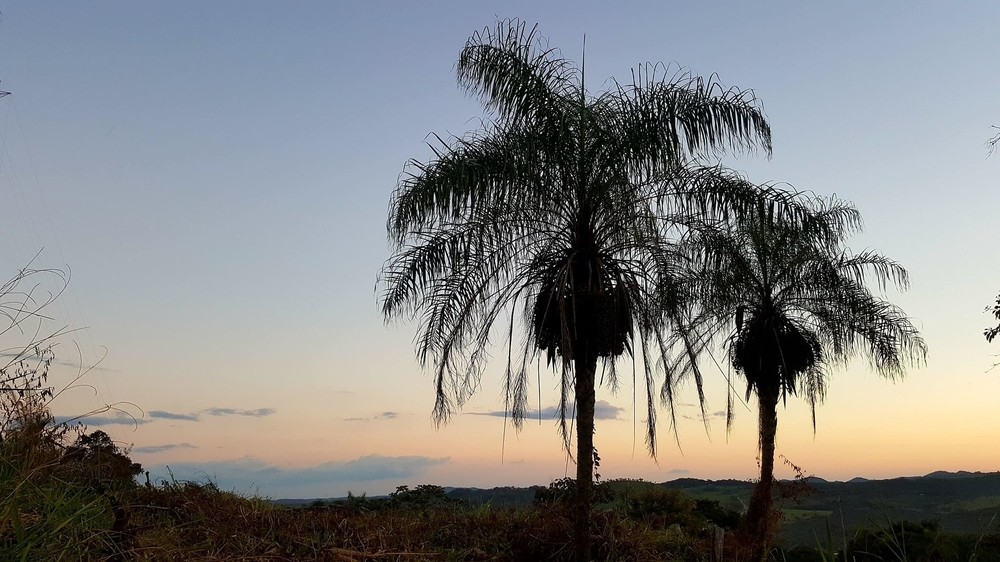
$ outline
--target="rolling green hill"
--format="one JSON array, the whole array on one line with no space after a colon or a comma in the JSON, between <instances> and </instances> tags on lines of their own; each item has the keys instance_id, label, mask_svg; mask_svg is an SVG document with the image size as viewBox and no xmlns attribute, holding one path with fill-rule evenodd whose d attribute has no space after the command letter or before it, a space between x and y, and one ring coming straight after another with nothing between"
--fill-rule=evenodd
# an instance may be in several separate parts
<instances>
[{"instance_id":1,"label":"rolling green hill","mask_svg":"<svg viewBox=\"0 0 1000 562\"><path fill-rule=\"evenodd\" d=\"M784 543L791 545L802 544L814 546L827 541L827 524L836 544L851 537L858 527L886 526L888 521L907 520L911 521L938 520L945 532L983 534L1000 526L1000 473L937 472L919 477L906 477L884 480L853 479L846 482L835 482L813 477L793 482L784 482L780 488L792 496L779 499L785 517L782 532ZM752 490L752 483L738 480L715 481L684 478L654 485L680 490L694 497L718 501L725 508L741 511ZM538 486L527 488L504 487L491 489L459 488L449 489L449 495L476 504L513 506L530 504Z\"/></svg>"}]
</instances>

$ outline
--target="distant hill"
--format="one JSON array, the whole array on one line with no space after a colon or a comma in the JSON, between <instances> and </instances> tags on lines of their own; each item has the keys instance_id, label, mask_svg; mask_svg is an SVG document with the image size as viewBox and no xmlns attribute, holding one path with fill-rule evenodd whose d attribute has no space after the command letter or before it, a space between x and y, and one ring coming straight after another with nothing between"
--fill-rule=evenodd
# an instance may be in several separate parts
<instances>
[{"instance_id":1,"label":"distant hill","mask_svg":"<svg viewBox=\"0 0 1000 562\"><path fill-rule=\"evenodd\" d=\"M827 525L835 537L851 536L858 526L884 526L887 521L907 520L916 522L929 519L941 521L944 531L962 533L983 534L1000 526L1000 472L983 473L962 471L954 472L938 471L922 476L875 480L857 477L845 482L831 481L816 477L808 477L796 482L783 481L780 487L792 496L778 501L785 514L781 537L789 545L801 544L815 546L819 537L827 537ZM681 478L654 485L680 490L693 497L715 500L728 509L742 511L754 486L751 482L731 479L714 481L691 478ZM530 505L539 486L528 487L470 488L445 488L449 496L477 505L507 506L514 507ZM280 499L273 502L299 508L314 503L315 499ZM347 498L327 498L326 503Z\"/></svg>"},{"instance_id":2,"label":"distant hill","mask_svg":"<svg viewBox=\"0 0 1000 562\"><path fill-rule=\"evenodd\" d=\"M956 472L936 471L923 476L926 478L958 479L976 477L987 475L991 473L960 471Z\"/></svg>"},{"instance_id":3,"label":"distant hill","mask_svg":"<svg viewBox=\"0 0 1000 562\"><path fill-rule=\"evenodd\" d=\"M832 482L817 478L805 478L801 488L792 488L794 496L779 502L786 515L781 534L787 543L815 545L818 537L827 537L827 523L835 536L850 536L858 526L884 526L888 520L908 520L916 522L928 519L941 521L944 531L981 534L1000 526L1000 473L947 472L939 471L925 476L875 480L856 478L846 482ZM733 485L733 481L715 482L706 480L684 479L684 482L664 482L662 486L681 489L694 496L717 500L729 509L742 510L751 493L752 484L744 481L741 486ZM786 480L784 487L790 489Z\"/></svg>"},{"instance_id":4,"label":"distant hill","mask_svg":"<svg viewBox=\"0 0 1000 562\"><path fill-rule=\"evenodd\" d=\"M815 546L819 537L827 537L827 523L834 536L850 537L858 526L884 526L888 520L908 520L916 522L928 519L939 520L944 530L950 532L983 534L1000 526L1000 472L984 473L962 471L958 472L937 471L924 476L874 480L857 477L846 482L830 481L816 477L804 478L801 486L793 488L797 496L779 501L785 513L782 538L789 545L801 544ZM683 478L658 484L663 487L680 490L691 496L719 501L725 508L742 511L752 491L752 482L731 479L714 481L691 478ZM450 494L474 503L490 503L494 505L528 505L534 497L533 488L508 488L485 490L455 488ZM782 483L787 490L790 483L786 481Z\"/></svg>"},{"instance_id":5,"label":"distant hill","mask_svg":"<svg viewBox=\"0 0 1000 562\"><path fill-rule=\"evenodd\" d=\"M819 477L813 476L810 476L803 478L803 481L810 484L827 484L831 482Z\"/></svg>"}]
</instances>

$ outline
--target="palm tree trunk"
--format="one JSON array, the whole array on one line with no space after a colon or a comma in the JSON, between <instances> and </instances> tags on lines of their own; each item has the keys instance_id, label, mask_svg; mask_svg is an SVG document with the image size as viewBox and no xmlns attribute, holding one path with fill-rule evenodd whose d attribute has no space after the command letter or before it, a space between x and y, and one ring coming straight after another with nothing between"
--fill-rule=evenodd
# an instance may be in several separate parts
<instances>
[{"instance_id":1,"label":"palm tree trunk","mask_svg":"<svg viewBox=\"0 0 1000 562\"><path fill-rule=\"evenodd\" d=\"M741 526L748 545L750 546L752 559L765 560L773 531L772 504L772 491L774 479L774 463L775 441L777 426L777 405L780 392L778 388L758 388L759 417L760 465L760 478L754 490Z\"/></svg>"},{"instance_id":2,"label":"palm tree trunk","mask_svg":"<svg viewBox=\"0 0 1000 562\"><path fill-rule=\"evenodd\" d=\"M577 562L591 562L591 512L593 500L594 430L595 404L595 381L597 362L597 356L584 355L575 359L575 392L577 415L577 448L576 509L574 525L574 537L576 557Z\"/></svg>"}]
</instances>

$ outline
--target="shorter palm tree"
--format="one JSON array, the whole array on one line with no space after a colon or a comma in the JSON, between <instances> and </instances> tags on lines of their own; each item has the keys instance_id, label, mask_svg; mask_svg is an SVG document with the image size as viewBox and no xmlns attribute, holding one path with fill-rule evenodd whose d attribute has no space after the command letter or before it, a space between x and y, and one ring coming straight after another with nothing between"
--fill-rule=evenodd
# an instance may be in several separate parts
<instances>
[{"instance_id":1,"label":"shorter palm tree","mask_svg":"<svg viewBox=\"0 0 1000 562\"><path fill-rule=\"evenodd\" d=\"M899 264L871 250L853 254L844 248L845 237L861 229L861 216L851 204L832 198L826 199L797 195L812 212L805 215L775 215L767 206L737 217L720 229L700 229L686 242L685 254L693 265L686 283L700 304L688 336L705 352L713 342L723 345L733 368L746 380L746 398L756 395L759 407L760 478L753 493L742 526L756 555L764 556L772 530L770 521L778 401L801 392L812 408L815 431L815 407L823 398L829 369L859 354L867 357L874 371L893 380L901 377L907 364L923 362L927 347L910 320L900 308L873 293L866 282L874 279L881 292L890 284L904 290L908 285L908 273ZM732 421L732 394L727 419Z\"/></svg>"}]
</instances>

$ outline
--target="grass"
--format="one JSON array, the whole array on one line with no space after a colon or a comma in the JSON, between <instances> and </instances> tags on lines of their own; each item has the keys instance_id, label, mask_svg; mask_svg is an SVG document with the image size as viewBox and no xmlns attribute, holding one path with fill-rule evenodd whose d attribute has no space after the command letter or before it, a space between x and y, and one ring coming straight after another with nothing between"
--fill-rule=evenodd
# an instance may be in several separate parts
<instances>
[{"instance_id":1,"label":"grass","mask_svg":"<svg viewBox=\"0 0 1000 562\"><path fill-rule=\"evenodd\" d=\"M127 553L128 559L155 560L433 560L466 561L493 560L570 560L572 519L565 504L539 505L521 509L443 505L420 507L409 505L384 505L372 500L346 505L300 508L281 508L259 498L248 498L220 490L210 483L171 482L155 487L136 489L127 532L133 541ZM693 548L696 542L690 537L655 529L610 510L595 513L595 550L600 560L649 560L678 559L678 549Z\"/></svg>"},{"instance_id":2,"label":"grass","mask_svg":"<svg viewBox=\"0 0 1000 562\"><path fill-rule=\"evenodd\" d=\"M782 508L783 520L786 522L790 522L819 517L829 517L833 515L833 511L827 510L793 509L795 508Z\"/></svg>"},{"instance_id":3,"label":"grass","mask_svg":"<svg viewBox=\"0 0 1000 562\"><path fill-rule=\"evenodd\" d=\"M401 561L572 560L572 505L560 496L567 482L556 483L529 508L474 506L447 496L438 486L401 487L388 498L353 497L339 503L299 508L282 507L265 499L221 490L212 482L165 481L141 486L134 481L136 467L122 450L102 450L100 468L117 468L113 473L90 470L96 467L73 465L70 461L96 462L97 456L81 454L77 445L53 448L56 433L42 432L46 463L36 463L44 455L20 456L10 454L15 446L23 448L15 434L0 440L4 471L0 483L0 560L45 561L49 560L110 561L136 560L355 561L370 560ZM608 494L592 520L595 559L628 561L701 560L711 547L713 525L708 517L731 515L713 506L656 486L627 486L628 494L617 499ZM107 443L98 431L76 442L104 448Z\"/></svg>"},{"instance_id":4,"label":"grass","mask_svg":"<svg viewBox=\"0 0 1000 562\"><path fill-rule=\"evenodd\" d=\"M957 501L946 505L947 508L958 511L968 511L988 509L1000 509L1000 496L984 496L977 498Z\"/></svg>"}]
</instances>

